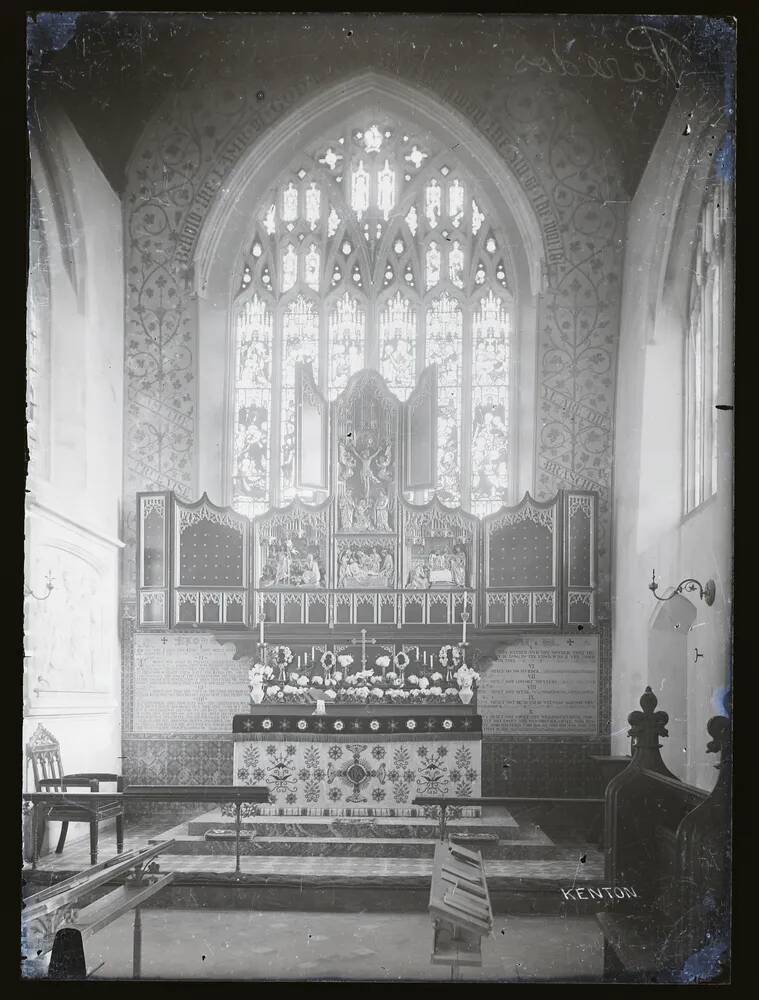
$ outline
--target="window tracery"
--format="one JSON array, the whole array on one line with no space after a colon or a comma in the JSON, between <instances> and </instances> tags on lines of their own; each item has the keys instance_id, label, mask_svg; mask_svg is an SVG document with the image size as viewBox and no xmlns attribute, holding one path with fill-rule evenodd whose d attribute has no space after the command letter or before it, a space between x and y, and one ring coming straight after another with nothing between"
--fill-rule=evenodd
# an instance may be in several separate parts
<instances>
[{"instance_id":1,"label":"window tracery","mask_svg":"<svg viewBox=\"0 0 759 1000\"><path fill-rule=\"evenodd\" d=\"M509 369L512 301L506 241L476 184L442 143L388 116L374 114L332 131L302 153L261 201L240 269L233 312L236 346L232 505L251 515L299 497L307 502L322 502L324 494L294 489L295 399L294 364L308 360L321 391L333 400L356 370L376 364L394 394L406 400L425 366L438 363L438 496L445 505L461 504L481 516L509 501Z\"/></svg>"}]
</instances>

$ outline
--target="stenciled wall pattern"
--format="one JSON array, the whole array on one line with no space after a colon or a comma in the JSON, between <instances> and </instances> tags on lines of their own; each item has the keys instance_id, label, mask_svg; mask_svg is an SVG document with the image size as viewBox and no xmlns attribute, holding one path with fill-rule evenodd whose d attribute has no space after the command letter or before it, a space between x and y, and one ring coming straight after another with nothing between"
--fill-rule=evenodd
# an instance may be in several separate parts
<instances>
[{"instance_id":1,"label":"stenciled wall pattern","mask_svg":"<svg viewBox=\"0 0 759 1000\"><path fill-rule=\"evenodd\" d=\"M566 485L600 492L599 549L601 616L608 615L609 515L614 378L619 309L618 293L626 196L608 139L586 104L565 85L516 73L493 84L489 73L448 74L445 67L425 61L403 66L405 82L421 86L464 115L494 146L527 193L542 230L546 258L545 289L539 300L536 496L544 499ZM365 60L341 54L338 66L330 60L303 62L300 76L269 79L263 58L260 78L267 84L220 83L170 98L152 120L132 158L125 200L127 247L126 442L125 511L125 597L134 587L134 493L142 489L172 489L189 500L203 488L194 478L196 339L191 301L193 252L207 211L225 177L266 128L283 118L318 87L369 69ZM389 51L374 57L372 69L398 74L397 56Z\"/></svg>"}]
</instances>

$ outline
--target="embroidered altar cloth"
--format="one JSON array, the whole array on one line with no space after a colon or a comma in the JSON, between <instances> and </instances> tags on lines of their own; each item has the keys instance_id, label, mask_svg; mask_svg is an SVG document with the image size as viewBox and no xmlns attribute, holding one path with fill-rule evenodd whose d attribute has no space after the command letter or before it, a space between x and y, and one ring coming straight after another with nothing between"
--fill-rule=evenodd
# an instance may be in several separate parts
<instances>
[{"instance_id":1,"label":"embroidered altar cloth","mask_svg":"<svg viewBox=\"0 0 759 1000\"><path fill-rule=\"evenodd\" d=\"M350 714L315 716L307 713L267 714L263 705L255 714L234 716L234 783L269 787L272 806L255 808L259 814L312 815L424 816L426 810L409 805L417 795L481 796L481 716L456 713L430 715ZM463 807L460 816L478 816L480 809Z\"/></svg>"}]
</instances>

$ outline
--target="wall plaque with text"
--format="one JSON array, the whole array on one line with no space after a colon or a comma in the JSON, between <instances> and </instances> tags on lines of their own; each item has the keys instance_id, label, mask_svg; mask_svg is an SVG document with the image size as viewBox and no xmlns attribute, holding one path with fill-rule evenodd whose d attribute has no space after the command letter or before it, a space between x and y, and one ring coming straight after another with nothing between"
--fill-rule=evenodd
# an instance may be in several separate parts
<instances>
[{"instance_id":1,"label":"wall plaque with text","mask_svg":"<svg viewBox=\"0 0 759 1000\"><path fill-rule=\"evenodd\" d=\"M478 693L478 710L483 720L483 734L597 734L598 723L599 636L565 636L517 637L505 640L495 653L495 658L482 667Z\"/></svg>"},{"instance_id":2,"label":"wall plaque with text","mask_svg":"<svg viewBox=\"0 0 759 1000\"><path fill-rule=\"evenodd\" d=\"M133 732L174 733L229 732L234 715L248 710L250 703L248 687L248 662L233 659L234 647L230 644L221 645L209 634L169 633L165 635L139 633L135 636L133 704Z\"/></svg>"}]
</instances>

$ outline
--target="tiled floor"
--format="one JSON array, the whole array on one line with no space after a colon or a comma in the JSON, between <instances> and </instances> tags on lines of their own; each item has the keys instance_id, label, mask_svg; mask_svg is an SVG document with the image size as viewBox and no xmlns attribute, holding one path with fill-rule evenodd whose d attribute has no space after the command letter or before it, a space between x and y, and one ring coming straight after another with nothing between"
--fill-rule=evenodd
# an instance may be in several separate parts
<instances>
[{"instance_id":1,"label":"tiled floor","mask_svg":"<svg viewBox=\"0 0 759 1000\"><path fill-rule=\"evenodd\" d=\"M431 965L432 927L427 913L384 913L272 912L205 910L144 910L142 918L142 975L143 979L296 980L445 981L450 979L450 966ZM463 980L530 981L543 978L563 982L578 978L599 982L602 972L602 938L594 918L526 917L496 917L492 935L482 941L482 967L461 970ZM96 975L109 979L132 978L132 915L127 913L88 941L88 961L105 963Z\"/></svg>"},{"instance_id":2,"label":"tiled floor","mask_svg":"<svg viewBox=\"0 0 759 1000\"><path fill-rule=\"evenodd\" d=\"M433 860L428 857L336 857L288 855L246 855L247 844L241 843L241 870L244 875L289 878L347 879L378 878L386 879L410 877L430 878ZM508 860L484 859L486 874L492 878L560 881L571 886L575 880L596 881L603 878L603 858L600 852L577 847L576 855L564 850L561 858L546 860L519 858ZM230 875L236 871L234 854L166 854L159 856L161 870L197 874L202 873ZM89 842L87 837L68 842L62 855L50 853L40 857L37 867L40 871L63 872L77 871L90 865ZM165 819L157 823L155 819L131 823L126 826L124 850L143 848L156 839L169 837L187 829L187 820L178 826ZM116 855L115 832L101 834L99 859L103 860ZM196 818L205 819L211 813Z\"/></svg>"}]
</instances>

